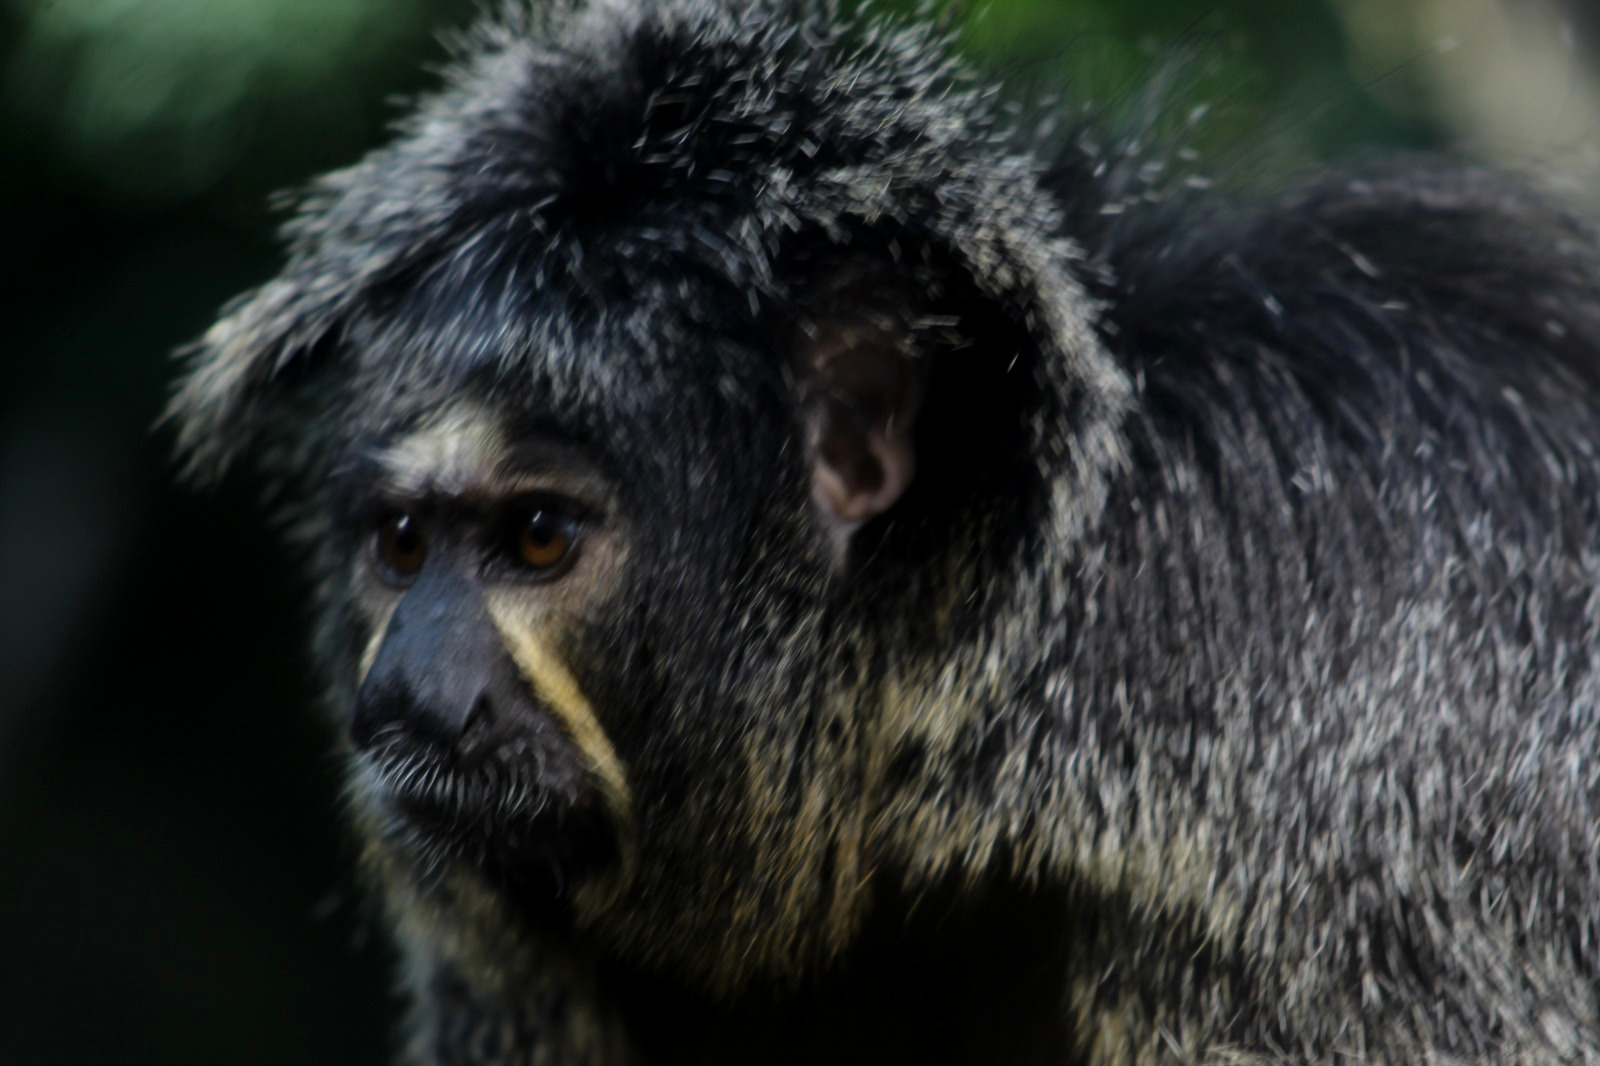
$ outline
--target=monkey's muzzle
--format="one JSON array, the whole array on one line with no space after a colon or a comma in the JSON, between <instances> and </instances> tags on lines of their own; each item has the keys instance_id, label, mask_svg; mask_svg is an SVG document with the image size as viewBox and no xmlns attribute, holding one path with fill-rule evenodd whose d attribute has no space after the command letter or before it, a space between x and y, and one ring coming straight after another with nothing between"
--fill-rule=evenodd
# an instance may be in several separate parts
<instances>
[{"instance_id":1,"label":"monkey's muzzle","mask_svg":"<svg viewBox=\"0 0 1600 1066\"><path fill-rule=\"evenodd\" d=\"M582 756L554 713L530 692L469 580L442 568L410 588L392 616L378 652L358 692L349 727L369 796L381 809L395 839L446 851L499 870L516 869L523 878L545 868L564 877L579 854L593 860L603 821L598 815L599 801Z\"/></svg>"}]
</instances>

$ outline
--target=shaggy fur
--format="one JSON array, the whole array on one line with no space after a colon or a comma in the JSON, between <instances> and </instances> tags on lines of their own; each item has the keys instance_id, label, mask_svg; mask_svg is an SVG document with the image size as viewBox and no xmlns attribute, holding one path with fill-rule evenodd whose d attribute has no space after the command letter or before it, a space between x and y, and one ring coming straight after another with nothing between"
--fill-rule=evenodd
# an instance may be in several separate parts
<instances>
[{"instance_id":1,"label":"shaggy fur","mask_svg":"<svg viewBox=\"0 0 1600 1066\"><path fill-rule=\"evenodd\" d=\"M549 900L451 841L421 841L382 807L356 757L352 791L373 872L395 916L416 1001L410 1055L420 1063L915 1062L1053 1063L1600 1062L1600 679L1596 673L1600 514L1600 242L1589 225L1489 173L1427 164L1368 169L1250 205L1139 188L1126 161L1087 138L1052 148L1012 128L925 29L851 25L812 2L599 0L545 17L504 14L468 41L446 89L420 106L391 145L311 187L290 225L283 273L231 307L194 350L174 406L183 454L202 477L247 454L276 482L323 591L322 651L337 714L348 716L360 652L373 630L348 577L358 537L340 506L365 457L461 396L584 451L622 487L630 541L621 587L563 634L561 654L626 769L630 809L613 815L614 856L564 869ZM789 351L828 321L887 320L930 374L912 490L834 556L813 504Z\"/></svg>"}]
</instances>

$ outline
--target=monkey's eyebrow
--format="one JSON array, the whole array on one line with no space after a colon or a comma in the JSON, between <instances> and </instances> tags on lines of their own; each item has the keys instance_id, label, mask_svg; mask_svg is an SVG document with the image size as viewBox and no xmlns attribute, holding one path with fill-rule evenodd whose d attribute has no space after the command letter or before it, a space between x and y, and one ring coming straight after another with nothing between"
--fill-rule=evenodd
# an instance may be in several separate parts
<instances>
[{"instance_id":1,"label":"monkey's eyebrow","mask_svg":"<svg viewBox=\"0 0 1600 1066\"><path fill-rule=\"evenodd\" d=\"M426 498L488 501L509 495L541 490L574 496L600 508L614 501L614 483L583 450L543 435L528 435L498 447L481 458L482 465L445 462L436 467L412 467L403 462L397 464L394 452L381 448L359 449L344 457L330 473L327 487L333 508L348 519L361 516L377 501L403 502Z\"/></svg>"},{"instance_id":2,"label":"monkey's eyebrow","mask_svg":"<svg viewBox=\"0 0 1600 1066\"><path fill-rule=\"evenodd\" d=\"M509 442L502 448L493 465L492 471L495 478L516 481L528 478L548 479L584 485L594 483L603 484L606 480L599 465L581 449L543 435L529 435Z\"/></svg>"},{"instance_id":3,"label":"monkey's eyebrow","mask_svg":"<svg viewBox=\"0 0 1600 1066\"><path fill-rule=\"evenodd\" d=\"M399 502L386 479L386 469L376 456L362 453L345 457L331 470L324 487L325 497L333 521L339 526L355 526L372 517L373 509L383 501Z\"/></svg>"}]
</instances>

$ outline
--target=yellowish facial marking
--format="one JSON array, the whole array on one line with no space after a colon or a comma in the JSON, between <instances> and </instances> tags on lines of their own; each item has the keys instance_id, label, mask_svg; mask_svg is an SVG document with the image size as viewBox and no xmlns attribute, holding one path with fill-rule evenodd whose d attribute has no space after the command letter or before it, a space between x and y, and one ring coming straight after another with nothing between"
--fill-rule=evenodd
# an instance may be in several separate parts
<instances>
[{"instance_id":1,"label":"yellowish facial marking","mask_svg":"<svg viewBox=\"0 0 1600 1066\"><path fill-rule=\"evenodd\" d=\"M398 602L391 601L381 606L379 616L375 618L372 632L363 650L358 667L357 688L363 686L385 640L388 626Z\"/></svg>"},{"instance_id":2,"label":"yellowish facial marking","mask_svg":"<svg viewBox=\"0 0 1600 1066\"><path fill-rule=\"evenodd\" d=\"M537 696L559 719L587 762L590 770L598 779L606 804L619 819L628 820L631 807L631 796L622 764L592 708L569 671L540 638L519 625L520 617L516 604L491 596L487 603L490 615L525 680L532 686Z\"/></svg>"},{"instance_id":3,"label":"yellowish facial marking","mask_svg":"<svg viewBox=\"0 0 1600 1066\"><path fill-rule=\"evenodd\" d=\"M464 403L446 409L416 431L407 435L385 450L380 457L390 488L403 494L418 494L430 490L456 495L482 489L504 447L504 440L498 419L475 404Z\"/></svg>"}]
</instances>

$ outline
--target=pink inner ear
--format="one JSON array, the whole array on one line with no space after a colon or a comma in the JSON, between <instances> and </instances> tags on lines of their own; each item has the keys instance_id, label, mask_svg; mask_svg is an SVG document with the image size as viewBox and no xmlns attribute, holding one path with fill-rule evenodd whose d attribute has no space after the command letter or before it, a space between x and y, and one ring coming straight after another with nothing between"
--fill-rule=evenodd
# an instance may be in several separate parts
<instances>
[{"instance_id":1,"label":"pink inner ear","mask_svg":"<svg viewBox=\"0 0 1600 1066\"><path fill-rule=\"evenodd\" d=\"M864 337L848 333L812 347L805 362L806 426L813 473L813 498L840 552L857 526L888 510L904 493L915 475L916 459L912 435L923 391L922 370L915 359L881 336Z\"/></svg>"},{"instance_id":2,"label":"pink inner ear","mask_svg":"<svg viewBox=\"0 0 1600 1066\"><path fill-rule=\"evenodd\" d=\"M825 416L825 422L813 457L813 498L834 523L858 525L889 509L905 491L915 474L915 451L907 433L901 430L881 431L840 424L835 416Z\"/></svg>"}]
</instances>

